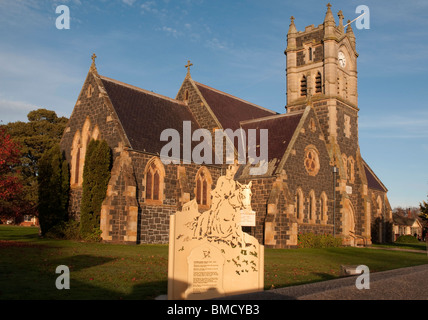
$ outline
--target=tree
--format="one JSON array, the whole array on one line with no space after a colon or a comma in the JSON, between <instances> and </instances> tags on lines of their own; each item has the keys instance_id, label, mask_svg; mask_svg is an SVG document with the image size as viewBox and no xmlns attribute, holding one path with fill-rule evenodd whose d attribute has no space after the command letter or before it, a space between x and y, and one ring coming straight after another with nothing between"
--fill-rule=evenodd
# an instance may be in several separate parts
<instances>
[{"instance_id":1,"label":"tree","mask_svg":"<svg viewBox=\"0 0 428 320\"><path fill-rule=\"evenodd\" d=\"M0 218L5 219L16 218L23 213L20 205L19 205L23 196L23 189L22 182L19 175L20 155L21 157L20 145L12 140L9 134L7 134L5 129L0 127Z\"/></svg>"},{"instance_id":2,"label":"tree","mask_svg":"<svg viewBox=\"0 0 428 320\"><path fill-rule=\"evenodd\" d=\"M420 205L420 212L421 210L420 217L424 220L428 220L428 202L423 201Z\"/></svg>"},{"instance_id":3,"label":"tree","mask_svg":"<svg viewBox=\"0 0 428 320\"><path fill-rule=\"evenodd\" d=\"M428 232L428 202L423 201L420 205L420 215L419 215L421 218L425 223L423 223L424 227L423 232L423 238L427 238L428 239L426 236Z\"/></svg>"},{"instance_id":4,"label":"tree","mask_svg":"<svg viewBox=\"0 0 428 320\"><path fill-rule=\"evenodd\" d=\"M101 141L91 140L88 146L85 158L85 162L83 175L81 207L80 226L81 235L85 238L91 237L95 231L99 231L100 225L100 216L102 203L105 198L111 170L111 151L106 141Z\"/></svg>"},{"instance_id":5,"label":"tree","mask_svg":"<svg viewBox=\"0 0 428 320\"><path fill-rule=\"evenodd\" d=\"M60 150L59 143L52 148L44 153L39 162L38 183L38 203L39 221L42 235L44 235L53 227L64 221L68 220L69 180L70 181L68 164L63 154Z\"/></svg>"},{"instance_id":6,"label":"tree","mask_svg":"<svg viewBox=\"0 0 428 320\"><path fill-rule=\"evenodd\" d=\"M13 122L3 126L11 136L11 138L21 146L20 173L24 191L21 206L26 208L27 214L32 214L37 215L38 195L37 179L39 168L39 162L44 152L55 146L60 140L67 123L68 119L64 117L58 117L54 111L43 109L33 110L27 114L28 122L20 122L22 121Z\"/></svg>"}]
</instances>

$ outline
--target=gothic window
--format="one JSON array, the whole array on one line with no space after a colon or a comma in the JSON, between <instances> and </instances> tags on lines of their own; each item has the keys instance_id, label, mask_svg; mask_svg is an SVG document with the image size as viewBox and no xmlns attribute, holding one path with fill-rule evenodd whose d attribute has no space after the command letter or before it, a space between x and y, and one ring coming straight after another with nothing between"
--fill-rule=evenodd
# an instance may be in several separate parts
<instances>
[{"instance_id":1,"label":"gothic window","mask_svg":"<svg viewBox=\"0 0 428 320\"><path fill-rule=\"evenodd\" d=\"M382 214L382 200L380 196L378 196L376 200L377 204L377 214L380 215Z\"/></svg>"},{"instance_id":2,"label":"gothic window","mask_svg":"<svg viewBox=\"0 0 428 320\"><path fill-rule=\"evenodd\" d=\"M322 73L318 72L315 79L315 93L322 93L322 79L321 74Z\"/></svg>"},{"instance_id":3,"label":"gothic window","mask_svg":"<svg viewBox=\"0 0 428 320\"><path fill-rule=\"evenodd\" d=\"M87 98L91 98L94 91L94 89L90 83L87 89Z\"/></svg>"},{"instance_id":4,"label":"gothic window","mask_svg":"<svg viewBox=\"0 0 428 320\"><path fill-rule=\"evenodd\" d=\"M189 91L187 90L185 90L184 96L184 100L187 101L188 101L189 97Z\"/></svg>"},{"instance_id":5,"label":"gothic window","mask_svg":"<svg viewBox=\"0 0 428 320\"><path fill-rule=\"evenodd\" d=\"M344 133L347 138L350 138L351 136L351 127L350 116L346 115L344 115Z\"/></svg>"},{"instance_id":6,"label":"gothic window","mask_svg":"<svg viewBox=\"0 0 428 320\"><path fill-rule=\"evenodd\" d=\"M351 157L349 157L347 163L347 176L350 182L354 183L354 159Z\"/></svg>"},{"instance_id":7,"label":"gothic window","mask_svg":"<svg viewBox=\"0 0 428 320\"><path fill-rule=\"evenodd\" d=\"M312 118L311 118L309 126L309 130L310 128L311 132L315 132L316 131L316 127L315 120Z\"/></svg>"},{"instance_id":8,"label":"gothic window","mask_svg":"<svg viewBox=\"0 0 428 320\"><path fill-rule=\"evenodd\" d=\"M75 160L75 169L74 180L74 184L79 184L80 170L80 165L81 149L80 146L77 150L77 152Z\"/></svg>"},{"instance_id":9,"label":"gothic window","mask_svg":"<svg viewBox=\"0 0 428 320\"><path fill-rule=\"evenodd\" d=\"M80 154L81 142L80 135L80 131L77 131L74 136L71 151L71 164L70 185L73 186L78 185L79 181L80 159L81 155Z\"/></svg>"},{"instance_id":10,"label":"gothic window","mask_svg":"<svg viewBox=\"0 0 428 320\"><path fill-rule=\"evenodd\" d=\"M307 96L307 81L306 76L303 76L301 80L300 89L300 95L303 96Z\"/></svg>"},{"instance_id":11,"label":"gothic window","mask_svg":"<svg viewBox=\"0 0 428 320\"><path fill-rule=\"evenodd\" d=\"M146 167L145 174L145 199L147 203L162 204L163 192L163 181L165 174L164 169L162 164L158 158L154 157L148 163Z\"/></svg>"},{"instance_id":12,"label":"gothic window","mask_svg":"<svg viewBox=\"0 0 428 320\"><path fill-rule=\"evenodd\" d=\"M93 130L92 132L91 139L96 140L100 139L99 138L99 136L100 134L98 125L96 125Z\"/></svg>"},{"instance_id":13,"label":"gothic window","mask_svg":"<svg viewBox=\"0 0 428 320\"><path fill-rule=\"evenodd\" d=\"M211 198L210 194L211 194L212 179L210 173L206 167L201 167L196 175L196 200L199 206L203 208L207 208L210 206Z\"/></svg>"},{"instance_id":14,"label":"gothic window","mask_svg":"<svg viewBox=\"0 0 428 320\"><path fill-rule=\"evenodd\" d=\"M299 188L296 193L296 216L297 220L302 221L303 219L303 194L301 189Z\"/></svg>"},{"instance_id":15,"label":"gothic window","mask_svg":"<svg viewBox=\"0 0 428 320\"><path fill-rule=\"evenodd\" d=\"M316 205L315 194L313 190L312 189L309 195L309 201L308 214L308 218L310 222L312 222L316 220Z\"/></svg>"},{"instance_id":16,"label":"gothic window","mask_svg":"<svg viewBox=\"0 0 428 320\"><path fill-rule=\"evenodd\" d=\"M318 152L314 146L308 146L305 150L304 166L309 175L313 176L317 175L318 172L320 168L319 157Z\"/></svg>"},{"instance_id":17,"label":"gothic window","mask_svg":"<svg viewBox=\"0 0 428 320\"><path fill-rule=\"evenodd\" d=\"M327 211L328 213L328 206L327 197L324 191L321 195L320 202L320 219L322 223L326 223L328 218Z\"/></svg>"},{"instance_id":18,"label":"gothic window","mask_svg":"<svg viewBox=\"0 0 428 320\"><path fill-rule=\"evenodd\" d=\"M347 158L345 154L342 154L342 159L344 170L345 175L345 179L348 179L348 165Z\"/></svg>"}]
</instances>

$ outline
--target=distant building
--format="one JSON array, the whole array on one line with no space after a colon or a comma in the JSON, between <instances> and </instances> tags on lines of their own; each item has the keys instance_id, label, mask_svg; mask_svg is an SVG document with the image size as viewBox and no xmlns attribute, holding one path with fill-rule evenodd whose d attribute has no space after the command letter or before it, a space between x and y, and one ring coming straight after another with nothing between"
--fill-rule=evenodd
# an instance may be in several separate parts
<instances>
[{"instance_id":1,"label":"distant building","mask_svg":"<svg viewBox=\"0 0 428 320\"><path fill-rule=\"evenodd\" d=\"M406 235L416 236L416 238L421 239L422 239L423 232L423 228L421 223L418 218L409 217L405 217L396 213L393 213L393 230L396 240L399 236Z\"/></svg>"}]
</instances>

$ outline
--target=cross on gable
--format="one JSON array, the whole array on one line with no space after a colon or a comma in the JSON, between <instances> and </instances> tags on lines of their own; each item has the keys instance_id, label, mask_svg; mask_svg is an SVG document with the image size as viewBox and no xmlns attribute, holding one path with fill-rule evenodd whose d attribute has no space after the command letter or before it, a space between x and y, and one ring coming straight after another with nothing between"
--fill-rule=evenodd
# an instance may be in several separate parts
<instances>
[{"instance_id":1,"label":"cross on gable","mask_svg":"<svg viewBox=\"0 0 428 320\"><path fill-rule=\"evenodd\" d=\"M190 74L190 67L194 65L190 62L190 61L189 59L187 65L184 66L187 68L187 73Z\"/></svg>"},{"instance_id":2,"label":"cross on gable","mask_svg":"<svg viewBox=\"0 0 428 320\"><path fill-rule=\"evenodd\" d=\"M95 72L97 71L96 68L95 60L97 57L95 53L93 53L92 57L91 55L92 63L90 69L91 71Z\"/></svg>"}]
</instances>

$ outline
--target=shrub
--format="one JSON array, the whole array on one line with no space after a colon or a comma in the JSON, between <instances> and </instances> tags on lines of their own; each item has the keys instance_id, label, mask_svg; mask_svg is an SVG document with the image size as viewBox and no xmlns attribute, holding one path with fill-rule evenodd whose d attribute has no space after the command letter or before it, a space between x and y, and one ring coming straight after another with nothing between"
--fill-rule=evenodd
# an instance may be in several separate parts
<instances>
[{"instance_id":1,"label":"shrub","mask_svg":"<svg viewBox=\"0 0 428 320\"><path fill-rule=\"evenodd\" d=\"M81 239L80 234L80 223L74 220L70 220L66 222L62 222L53 227L47 232L45 236L48 238L56 239L75 240L79 240Z\"/></svg>"},{"instance_id":2,"label":"shrub","mask_svg":"<svg viewBox=\"0 0 428 320\"><path fill-rule=\"evenodd\" d=\"M322 234L307 233L303 234L299 234L298 237L298 244L299 248L319 248L336 247L340 247L342 244L342 240L330 234Z\"/></svg>"},{"instance_id":3,"label":"shrub","mask_svg":"<svg viewBox=\"0 0 428 320\"><path fill-rule=\"evenodd\" d=\"M416 237L409 235L402 235L397 238L396 242L401 243L418 243L418 239Z\"/></svg>"}]
</instances>

